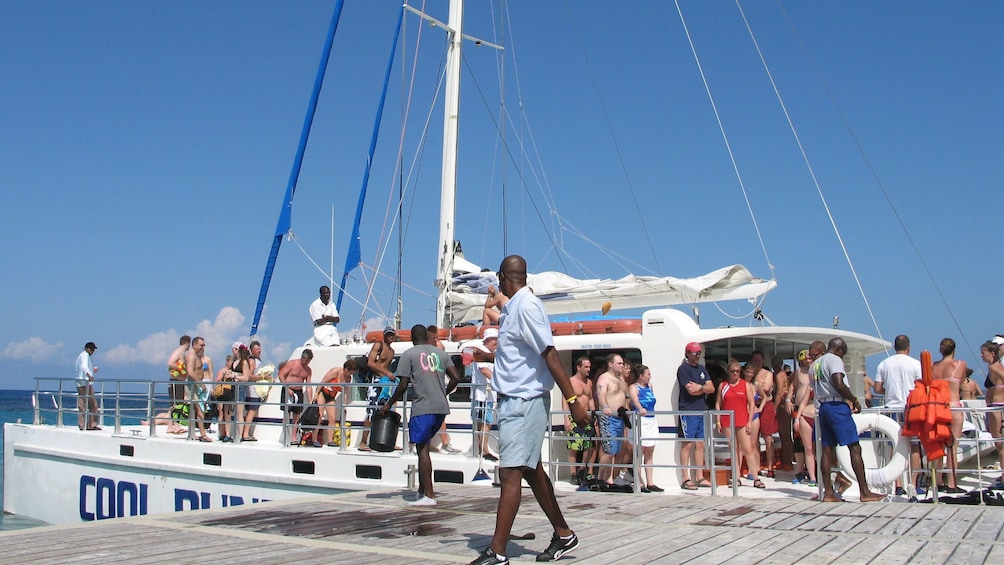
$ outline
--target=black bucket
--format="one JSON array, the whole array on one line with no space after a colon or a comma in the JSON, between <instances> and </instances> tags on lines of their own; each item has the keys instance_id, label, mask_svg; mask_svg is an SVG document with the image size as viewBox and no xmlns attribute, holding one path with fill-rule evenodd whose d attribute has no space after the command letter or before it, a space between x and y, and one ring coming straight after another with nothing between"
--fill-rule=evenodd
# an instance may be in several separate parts
<instances>
[{"instance_id":1,"label":"black bucket","mask_svg":"<svg viewBox=\"0 0 1004 565\"><path fill-rule=\"evenodd\" d=\"M384 415L380 410L375 410L371 418L371 427L368 445L372 450L380 452L390 452L394 451L397 441L397 437L401 422L401 417L399 413L391 411Z\"/></svg>"}]
</instances>

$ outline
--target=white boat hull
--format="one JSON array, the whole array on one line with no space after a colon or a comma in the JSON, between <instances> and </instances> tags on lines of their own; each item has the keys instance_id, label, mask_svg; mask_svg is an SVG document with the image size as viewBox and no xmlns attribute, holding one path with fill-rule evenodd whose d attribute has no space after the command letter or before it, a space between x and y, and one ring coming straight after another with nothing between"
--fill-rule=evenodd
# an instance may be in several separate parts
<instances>
[{"instance_id":1,"label":"white boat hull","mask_svg":"<svg viewBox=\"0 0 1004 565\"><path fill-rule=\"evenodd\" d=\"M165 435L149 436L147 427L125 428L117 435L110 430L83 432L72 426L6 424L4 450L4 510L58 524L130 515L182 511L324 494L344 489L356 490L406 488L418 479L408 472L417 467L417 456L398 452L386 454L361 452L355 449L284 447L279 426L260 424L255 434L260 440L255 444L203 443ZM566 367L571 367L576 357L586 355L598 363L611 351L642 360L652 370L661 440L654 453L654 483L672 491L679 488L678 456L681 445L677 440L677 415L668 413L676 406L678 384L676 375L685 345L693 340L704 344L707 357L723 360L733 356L746 359L754 348L790 359L813 340L840 335L852 346L846 361L852 384L860 392L865 356L881 350L886 342L840 330L795 327L702 329L681 311L664 309L646 311L636 332L558 335L553 339ZM434 480L491 485L491 480L474 480L479 471L494 472L491 463L460 455L433 454ZM370 346L357 344L313 349L314 381L320 381L329 368L342 365L347 358L365 354ZM469 405L455 402L448 423L452 444L466 450L473 444ZM565 440L559 433L543 446L542 458L555 480L567 480L570 468L547 463L568 461ZM282 420L277 404L281 387L274 385L259 417L273 424ZM359 401L346 410L356 444L365 403ZM445 342L446 352L459 359L461 350L480 341ZM560 395L555 388L552 398L552 411L561 411ZM552 414L552 429L560 431L564 416ZM394 343L398 355L411 344ZM72 408L62 421L75 420ZM299 359L300 348L291 357Z\"/></svg>"}]
</instances>

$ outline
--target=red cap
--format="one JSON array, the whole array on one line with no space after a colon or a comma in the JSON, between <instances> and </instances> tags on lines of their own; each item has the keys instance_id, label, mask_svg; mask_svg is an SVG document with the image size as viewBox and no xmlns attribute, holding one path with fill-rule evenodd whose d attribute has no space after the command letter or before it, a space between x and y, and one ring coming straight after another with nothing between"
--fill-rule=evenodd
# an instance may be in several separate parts
<instances>
[{"instance_id":1,"label":"red cap","mask_svg":"<svg viewBox=\"0 0 1004 565\"><path fill-rule=\"evenodd\" d=\"M690 353L701 352L702 348L701 344L695 342L691 342L686 345L686 352Z\"/></svg>"}]
</instances>

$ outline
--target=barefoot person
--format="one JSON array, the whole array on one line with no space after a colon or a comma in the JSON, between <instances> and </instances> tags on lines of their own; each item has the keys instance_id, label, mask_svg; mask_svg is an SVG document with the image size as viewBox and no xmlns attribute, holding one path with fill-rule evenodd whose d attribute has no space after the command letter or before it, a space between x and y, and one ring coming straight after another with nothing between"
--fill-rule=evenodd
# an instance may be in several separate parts
<instances>
[{"instance_id":1,"label":"barefoot person","mask_svg":"<svg viewBox=\"0 0 1004 565\"><path fill-rule=\"evenodd\" d=\"M847 352L847 346L842 338L832 338L828 345L828 352L815 360L810 369L810 374L814 380L815 400L818 410L818 428L821 434L821 478L824 488L822 500L826 502L838 502L843 501L834 490L831 471L836 458L835 445L846 445L850 452L852 467L858 483L861 502L880 501L884 496L872 492L868 489L864 465L856 427L852 417L852 410L855 414L861 410L860 403L848 386L843 359Z\"/></svg>"},{"instance_id":2,"label":"barefoot person","mask_svg":"<svg viewBox=\"0 0 1004 565\"><path fill-rule=\"evenodd\" d=\"M355 359L350 358L345 361L341 367L335 367L329 370L318 385L314 400L324 415L321 419L326 419L331 430L322 430L318 435L320 443L324 443L323 437L327 437L327 446L332 447L341 447L341 441L335 442L336 434L339 440L343 437L348 438L349 431L341 429L341 406L346 402L342 385L351 382L352 376L359 368ZM338 398L342 394L342 400L340 404Z\"/></svg>"},{"instance_id":3,"label":"barefoot person","mask_svg":"<svg viewBox=\"0 0 1004 565\"><path fill-rule=\"evenodd\" d=\"M312 375L312 370L309 365L313 357L312 349L304 349L299 360L286 363L279 371L279 380L287 385L284 389L283 410L288 411L290 420L291 430L289 437L295 444L298 440L298 429L300 417L305 408L304 399L310 397L310 393L305 388L310 389L309 385Z\"/></svg>"},{"instance_id":4,"label":"barefoot person","mask_svg":"<svg viewBox=\"0 0 1004 565\"><path fill-rule=\"evenodd\" d=\"M553 561L559 559L578 545L578 539L565 520L554 494L553 486L541 461L541 449L549 419L551 390L556 383L572 414L572 420L580 427L589 423L585 402L578 401L566 370L555 348L546 313L541 302L526 285L526 262L522 257L514 255L503 260L499 273L500 289L510 300L502 309L494 378L499 396L498 406L500 446L498 470L501 487L494 534L490 545L471 565L507 564L506 547L522 499L521 484L524 479L529 484L538 503L554 529L550 544L545 551L537 555L536 561Z\"/></svg>"},{"instance_id":5,"label":"barefoot person","mask_svg":"<svg viewBox=\"0 0 1004 565\"><path fill-rule=\"evenodd\" d=\"M956 343L950 338L944 338L938 346L943 358L933 365L933 378L946 380L949 384L951 408L961 408L961 386L967 372L967 367L965 361L955 359ZM953 409L951 426L953 442L948 461L951 472L948 476L949 482L948 488L942 491L951 494L958 494L967 492L958 486L956 467L958 447L958 442L962 432L964 413ZM939 487L944 487L943 483L939 482Z\"/></svg>"},{"instance_id":6,"label":"barefoot person","mask_svg":"<svg viewBox=\"0 0 1004 565\"><path fill-rule=\"evenodd\" d=\"M1002 436L1002 413L1000 409L1004 404L1004 366L1001 362L1000 346L992 340L981 345L981 358L988 366L988 386L986 392L986 406L998 408L987 413L987 424L991 434L994 439L1000 440ZM995 445L999 461L1004 461L1004 442L997 441ZM997 479L998 483L1004 482L1004 474Z\"/></svg>"},{"instance_id":7,"label":"barefoot person","mask_svg":"<svg viewBox=\"0 0 1004 565\"><path fill-rule=\"evenodd\" d=\"M188 369L185 397L190 407L189 416L194 419L200 435L196 438L189 438L204 442L212 442L206 433L205 417L202 406L200 390L204 390L202 383L208 369L204 354L206 345L204 338L197 336L191 340L191 346L185 355L185 364Z\"/></svg>"},{"instance_id":8,"label":"barefoot person","mask_svg":"<svg viewBox=\"0 0 1004 565\"><path fill-rule=\"evenodd\" d=\"M368 407L358 449L362 451L370 451L368 444L370 420L373 413L389 396L389 391L386 391L384 386L380 386L381 379L385 383L394 381L395 377L390 369L395 353L391 344L396 340L396 331L393 327L387 326L383 333L381 342L374 343L367 357L367 367L369 374L368 380L370 385L367 389L367 395Z\"/></svg>"}]
</instances>

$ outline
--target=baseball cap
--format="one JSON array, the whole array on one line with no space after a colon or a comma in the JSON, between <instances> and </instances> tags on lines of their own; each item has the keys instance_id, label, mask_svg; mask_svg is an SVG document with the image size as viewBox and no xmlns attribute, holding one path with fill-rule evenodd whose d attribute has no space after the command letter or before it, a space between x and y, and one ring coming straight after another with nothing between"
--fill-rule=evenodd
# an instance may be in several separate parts
<instances>
[{"instance_id":1,"label":"baseball cap","mask_svg":"<svg viewBox=\"0 0 1004 565\"><path fill-rule=\"evenodd\" d=\"M702 351L702 347L700 343L695 342L691 342L686 345L686 352L691 353L697 353Z\"/></svg>"},{"instance_id":2,"label":"baseball cap","mask_svg":"<svg viewBox=\"0 0 1004 565\"><path fill-rule=\"evenodd\" d=\"M232 349L239 349L243 347L246 347L244 343L238 340L239 341L235 341L232 345Z\"/></svg>"},{"instance_id":3,"label":"baseball cap","mask_svg":"<svg viewBox=\"0 0 1004 565\"><path fill-rule=\"evenodd\" d=\"M390 326L388 326L384 329L383 334L385 335L390 334L394 334L395 336L397 332L396 329Z\"/></svg>"},{"instance_id":4,"label":"baseball cap","mask_svg":"<svg viewBox=\"0 0 1004 565\"><path fill-rule=\"evenodd\" d=\"M97 347L96 344L93 342L87 342L84 347L84 349L95 349L96 351Z\"/></svg>"},{"instance_id":5,"label":"baseball cap","mask_svg":"<svg viewBox=\"0 0 1004 565\"><path fill-rule=\"evenodd\" d=\"M498 339L498 330L495 328L488 328L484 330L482 340L486 341L490 339Z\"/></svg>"},{"instance_id":6,"label":"baseball cap","mask_svg":"<svg viewBox=\"0 0 1004 565\"><path fill-rule=\"evenodd\" d=\"M993 343L999 346L1004 345L1004 336L1000 335L995 335L991 340Z\"/></svg>"},{"instance_id":7,"label":"baseball cap","mask_svg":"<svg viewBox=\"0 0 1004 565\"><path fill-rule=\"evenodd\" d=\"M807 350L802 350L798 353L797 358L800 362L806 360L807 356Z\"/></svg>"}]
</instances>

